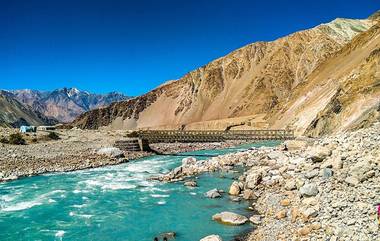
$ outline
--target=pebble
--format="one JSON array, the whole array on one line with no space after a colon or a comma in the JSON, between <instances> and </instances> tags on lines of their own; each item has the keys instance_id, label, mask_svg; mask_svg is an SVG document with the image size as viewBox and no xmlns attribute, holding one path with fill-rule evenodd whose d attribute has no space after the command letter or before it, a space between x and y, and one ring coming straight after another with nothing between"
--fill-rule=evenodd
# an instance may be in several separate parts
<instances>
[{"instance_id":1,"label":"pebble","mask_svg":"<svg viewBox=\"0 0 380 241\"><path fill-rule=\"evenodd\" d=\"M312 183L308 184L306 184L300 188L300 194L303 196L309 197L312 196L316 196L319 192L317 187L316 184Z\"/></svg>"}]
</instances>

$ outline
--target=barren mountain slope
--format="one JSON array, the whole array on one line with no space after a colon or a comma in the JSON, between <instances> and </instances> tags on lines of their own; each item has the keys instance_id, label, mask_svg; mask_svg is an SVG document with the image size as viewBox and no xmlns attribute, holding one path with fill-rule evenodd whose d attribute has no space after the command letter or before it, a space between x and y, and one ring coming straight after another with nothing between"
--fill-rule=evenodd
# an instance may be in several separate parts
<instances>
[{"instance_id":1,"label":"barren mountain slope","mask_svg":"<svg viewBox=\"0 0 380 241\"><path fill-rule=\"evenodd\" d=\"M290 95L296 87L305 82L312 71L351 40L357 34L367 30L373 25L373 21L367 20L337 19L330 23L320 25L312 29L298 32L272 42L259 42L243 47L196 70L189 73L179 80L164 85L144 95L131 100L113 104L109 107L95 110L82 115L74 121L74 125L84 128L96 128L109 125L115 128L138 128L151 126L174 125L252 115L259 115L277 112L288 100Z\"/></svg>"},{"instance_id":2,"label":"barren mountain slope","mask_svg":"<svg viewBox=\"0 0 380 241\"><path fill-rule=\"evenodd\" d=\"M357 36L339 52L318 67L309 77L307 83L298 86L292 95L288 103L285 104L281 111L273 114L270 122L274 123L273 127L283 128L286 127L294 128L299 134L303 133L315 136L344 130L367 124L378 118L380 109L380 24L377 24L369 30Z\"/></svg>"},{"instance_id":3,"label":"barren mountain slope","mask_svg":"<svg viewBox=\"0 0 380 241\"><path fill-rule=\"evenodd\" d=\"M58 123L54 120L50 119L46 117L42 114L34 111L29 107L21 103L14 98L13 94L5 91L0 91L0 126L7 127L18 127L21 125L36 125L53 124Z\"/></svg>"}]
</instances>

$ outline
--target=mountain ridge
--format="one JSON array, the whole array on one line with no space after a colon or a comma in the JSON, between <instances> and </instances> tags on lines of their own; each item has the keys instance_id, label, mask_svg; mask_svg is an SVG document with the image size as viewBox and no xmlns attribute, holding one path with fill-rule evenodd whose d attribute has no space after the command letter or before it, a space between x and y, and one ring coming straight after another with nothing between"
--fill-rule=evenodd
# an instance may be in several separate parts
<instances>
[{"instance_id":1,"label":"mountain ridge","mask_svg":"<svg viewBox=\"0 0 380 241\"><path fill-rule=\"evenodd\" d=\"M270 119L271 113L281 111L282 103L286 102L295 88L307 81L309 75L321 64L340 50L357 35L368 30L376 22L365 18L360 20L338 18L331 22L319 25L311 29L297 32L270 42L258 42L249 44L186 74L178 80L167 83L143 95L130 100L112 104L108 108L96 109L81 115L72 123L78 127L95 129L104 126L117 129L122 128L130 129L165 126L170 125L186 125L191 123L224 119L237 117L267 115L264 119Z\"/></svg>"},{"instance_id":2,"label":"mountain ridge","mask_svg":"<svg viewBox=\"0 0 380 241\"><path fill-rule=\"evenodd\" d=\"M65 87L63 88L57 89L50 91L43 91L27 89L8 91L13 94L18 101L29 106L36 111L42 113L47 116L58 120L61 122L69 122L82 113L92 109L106 106L112 103L130 98L129 97L117 92L112 92L105 94L93 94L86 91L81 91L74 87L70 88Z\"/></svg>"}]
</instances>

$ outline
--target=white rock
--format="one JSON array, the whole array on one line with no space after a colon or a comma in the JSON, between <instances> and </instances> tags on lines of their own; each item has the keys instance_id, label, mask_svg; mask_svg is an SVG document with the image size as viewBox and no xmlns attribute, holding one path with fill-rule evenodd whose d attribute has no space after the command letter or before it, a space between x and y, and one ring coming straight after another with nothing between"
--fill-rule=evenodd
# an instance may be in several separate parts
<instances>
[{"instance_id":1,"label":"white rock","mask_svg":"<svg viewBox=\"0 0 380 241\"><path fill-rule=\"evenodd\" d=\"M182 165L185 166L193 165L197 163L197 162L196 158L192 157L185 157L187 158L183 158L182 161Z\"/></svg>"},{"instance_id":2,"label":"white rock","mask_svg":"<svg viewBox=\"0 0 380 241\"><path fill-rule=\"evenodd\" d=\"M221 196L220 192L216 189L212 189L205 193L205 196L209 198L220 198Z\"/></svg>"},{"instance_id":3,"label":"white rock","mask_svg":"<svg viewBox=\"0 0 380 241\"><path fill-rule=\"evenodd\" d=\"M199 241L222 241L222 238L218 235L210 235L208 236L203 238Z\"/></svg>"},{"instance_id":4,"label":"white rock","mask_svg":"<svg viewBox=\"0 0 380 241\"><path fill-rule=\"evenodd\" d=\"M315 196L317 195L319 191L316 185L312 183L308 183L310 184L306 184L300 188L300 192L302 196L311 197L311 196Z\"/></svg>"},{"instance_id":5,"label":"white rock","mask_svg":"<svg viewBox=\"0 0 380 241\"><path fill-rule=\"evenodd\" d=\"M248 219L252 222L250 223L252 223L256 225L262 224L261 223L261 216L259 215L254 215Z\"/></svg>"},{"instance_id":6,"label":"white rock","mask_svg":"<svg viewBox=\"0 0 380 241\"><path fill-rule=\"evenodd\" d=\"M100 155L104 155L115 158L124 157L124 155L122 151L118 148L112 147L104 147L106 148L102 148L97 151L97 154Z\"/></svg>"},{"instance_id":7,"label":"white rock","mask_svg":"<svg viewBox=\"0 0 380 241\"><path fill-rule=\"evenodd\" d=\"M236 196L240 194L241 190L240 186L238 182L234 181L231 185L229 190L229 194L232 195Z\"/></svg>"},{"instance_id":8,"label":"white rock","mask_svg":"<svg viewBox=\"0 0 380 241\"><path fill-rule=\"evenodd\" d=\"M224 224L235 225L241 225L247 222L248 220L246 217L235 213L229 212L223 212L213 215L212 218L214 220L220 222Z\"/></svg>"},{"instance_id":9,"label":"white rock","mask_svg":"<svg viewBox=\"0 0 380 241\"><path fill-rule=\"evenodd\" d=\"M318 211L316 209L312 208L308 208L306 209L301 213L307 218L312 217L316 217L318 215Z\"/></svg>"},{"instance_id":10,"label":"white rock","mask_svg":"<svg viewBox=\"0 0 380 241\"><path fill-rule=\"evenodd\" d=\"M354 176L349 176L351 177L347 177L345 180L346 183L352 186L357 186L359 183L360 182L358 178Z\"/></svg>"},{"instance_id":11,"label":"white rock","mask_svg":"<svg viewBox=\"0 0 380 241\"><path fill-rule=\"evenodd\" d=\"M292 180L288 180L285 184L285 189L288 190L288 191L297 189L296 182L294 179L290 179Z\"/></svg>"}]
</instances>

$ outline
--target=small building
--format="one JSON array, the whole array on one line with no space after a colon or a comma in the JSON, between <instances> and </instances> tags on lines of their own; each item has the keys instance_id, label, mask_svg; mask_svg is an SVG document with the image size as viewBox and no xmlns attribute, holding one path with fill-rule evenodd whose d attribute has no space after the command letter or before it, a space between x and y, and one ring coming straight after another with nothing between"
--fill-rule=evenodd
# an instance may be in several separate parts
<instances>
[{"instance_id":1,"label":"small building","mask_svg":"<svg viewBox=\"0 0 380 241\"><path fill-rule=\"evenodd\" d=\"M20 131L21 133L36 132L37 130L38 129L34 126L20 126Z\"/></svg>"}]
</instances>

